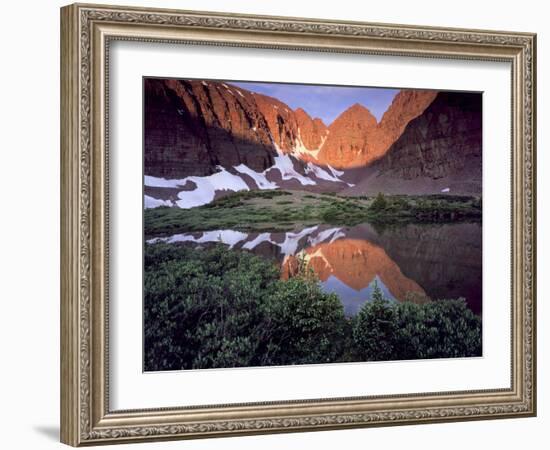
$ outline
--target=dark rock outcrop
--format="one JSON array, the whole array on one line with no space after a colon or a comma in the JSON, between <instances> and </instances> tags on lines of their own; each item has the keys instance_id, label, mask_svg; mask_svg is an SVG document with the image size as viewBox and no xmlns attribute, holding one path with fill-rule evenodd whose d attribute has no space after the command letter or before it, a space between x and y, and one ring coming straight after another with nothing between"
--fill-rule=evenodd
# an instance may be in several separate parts
<instances>
[{"instance_id":1,"label":"dark rock outcrop","mask_svg":"<svg viewBox=\"0 0 550 450\"><path fill-rule=\"evenodd\" d=\"M410 121L421 115L437 96L437 91L427 90L412 90L406 89L400 91L395 97L379 123L376 130L370 157L371 162L383 156L394 142L399 138Z\"/></svg>"},{"instance_id":2,"label":"dark rock outcrop","mask_svg":"<svg viewBox=\"0 0 550 450\"><path fill-rule=\"evenodd\" d=\"M402 134L390 147L384 156L376 164L381 176L385 174L408 180L423 177L427 177L435 179L445 177L464 168L470 158L480 158L482 147L482 99L480 94L476 93L441 92L427 109L418 117L409 123Z\"/></svg>"},{"instance_id":3,"label":"dark rock outcrop","mask_svg":"<svg viewBox=\"0 0 550 450\"><path fill-rule=\"evenodd\" d=\"M216 172L216 166L230 167L243 164L257 171L262 171L273 164L273 157L276 153L270 136L270 132L264 116L259 110L253 95L247 91L241 90L222 83L198 81L146 79L144 83L145 111L144 143L145 147L145 173L150 175L168 178L180 178L190 175L202 176Z\"/></svg>"}]
</instances>

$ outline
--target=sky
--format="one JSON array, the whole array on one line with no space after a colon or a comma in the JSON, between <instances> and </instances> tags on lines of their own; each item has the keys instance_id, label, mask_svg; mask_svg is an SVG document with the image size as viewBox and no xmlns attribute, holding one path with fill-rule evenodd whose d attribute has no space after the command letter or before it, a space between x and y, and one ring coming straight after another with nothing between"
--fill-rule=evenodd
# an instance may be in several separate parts
<instances>
[{"instance_id":1,"label":"sky","mask_svg":"<svg viewBox=\"0 0 550 450\"><path fill-rule=\"evenodd\" d=\"M391 103L394 97L399 91L398 89L357 87L346 87L272 83L242 82L229 82L232 84L251 91L268 95L274 97L287 104L293 109L302 108L313 118L318 117L322 119L325 124L329 125L340 114L355 103L359 103L368 108L379 121Z\"/></svg>"}]
</instances>

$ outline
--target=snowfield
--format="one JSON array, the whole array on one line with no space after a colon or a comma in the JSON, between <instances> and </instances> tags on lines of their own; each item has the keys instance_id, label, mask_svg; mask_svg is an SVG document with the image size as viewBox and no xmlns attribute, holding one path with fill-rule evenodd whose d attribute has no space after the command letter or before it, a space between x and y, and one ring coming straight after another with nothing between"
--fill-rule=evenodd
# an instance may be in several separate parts
<instances>
[{"instance_id":1,"label":"snowfield","mask_svg":"<svg viewBox=\"0 0 550 450\"><path fill-rule=\"evenodd\" d=\"M170 180L149 176L144 176L144 182L145 186L154 187L176 188L185 186L188 181L193 182L197 187L191 191L181 191L177 194L179 199L175 204L181 208L186 209L207 204L214 200L216 191L231 191L235 192L249 189L247 185L241 177L230 173L221 166L216 166L220 171L214 174L202 177L194 176L190 176L180 180ZM161 206L173 206L172 201L170 204L146 195L145 208L153 208Z\"/></svg>"},{"instance_id":2,"label":"snowfield","mask_svg":"<svg viewBox=\"0 0 550 450\"><path fill-rule=\"evenodd\" d=\"M312 163L308 163L306 167L306 172L309 173L313 173L317 178L329 181L336 182L340 182L345 183L343 180L342 180L335 176L330 174L324 170L320 167Z\"/></svg>"},{"instance_id":3,"label":"snowfield","mask_svg":"<svg viewBox=\"0 0 550 450\"><path fill-rule=\"evenodd\" d=\"M277 151L278 155L274 158L275 162L275 165L263 172L266 174L272 170L279 170L282 180L288 180L295 179L303 185L316 185L317 183L313 180L299 173L295 170L294 165L289 155L285 154L277 147Z\"/></svg>"},{"instance_id":4,"label":"snowfield","mask_svg":"<svg viewBox=\"0 0 550 450\"><path fill-rule=\"evenodd\" d=\"M202 177L190 176L183 180L194 182L197 186L195 190L191 191L182 191L178 193L179 200L175 203L181 208L188 209L196 206L200 206L209 203L214 200L216 191L231 191L235 192L243 190L250 190L241 177L230 173L219 165L220 172L207 176Z\"/></svg>"},{"instance_id":5,"label":"snowfield","mask_svg":"<svg viewBox=\"0 0 550 450\"><path fill-rule=\"evenodd\" d=\"M149 187L172 188L177 189L185 186L189 181L196 185L194 190L182 190L177 195L179 200L174 203L168 200L157 199L145 195L145 208L154 208L162 206L175 206L186 209L207 204L215 199L216 192L223 191L238 191L249 190L248 185L240 175L231 173L221 166L217 166L218 172L208 176L191 176L181 179L167 179L146 175L144 177L144 185ZM295 179L303 186L310 186L317 185L317 181L322 180L338 183L344 183L351 187L352 185L339 178L345 173L329 166L325 169L311 162L307 163L305 167L306 176L296 170L292 154L285 154L272 139L277 154L274 158L274 165L261 172L257 172L244 164L237 165L233 169L240 174L246 175L253 179L258 189L265 190L276 189L280 187L277 183L270 181L267 176L271 171L279 171L281 178L286 181ZM300 139L299 144L303 146Z\"/></svg>"},{"instance_id":6,"label":"snowfield","mask_svg":"<svg viewBox=\"0 0 550 450\"><path fill-rule=\"evenodd\" d=\"M144 186L155 187L175 188L184 186L186 183L186 179L174 179L170 180L162 178L145 175L144 178Z\"/></svg>"},{"instance_id":7,"label":"snowfield","mask_svg":"<svg viewBox=\"0 0 550 450\"><path fill-rule=\"evenodd\" d=\"M258 188L263 190L270 189L275 189L279 187L277 184L268 180L264 171L263 173L259 173L253 170L244 164L239 165L234 167L238 172L245 174L253 178Z\"/></svg>"},{"instance_id":8,"label":"snowfield","mask_svg":"<svg viewBox=\"0 0 550 450\"><path fill-rule=\"evenodd\" d=\"M154 208L162 206L166 206L171 207L173 206L173 202L169 200L156 199L145 194L144 199L144 206L146 209L149 208Z\"/></svg>"}]
</instances>

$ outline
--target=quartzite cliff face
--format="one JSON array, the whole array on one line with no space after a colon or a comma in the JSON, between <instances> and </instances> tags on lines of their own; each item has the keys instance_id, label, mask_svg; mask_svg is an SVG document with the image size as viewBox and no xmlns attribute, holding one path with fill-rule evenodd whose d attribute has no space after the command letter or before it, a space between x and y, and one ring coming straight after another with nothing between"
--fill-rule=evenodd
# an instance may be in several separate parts
<instances>
[{"instance_id":1,"label":"quartzite cliff face","mask_svg":"<svg viewBox=\"0 0 550 450\"><path fill-rule=\"evenodd\" d=\"M318 159L324 164L328 164L339 169L360 166L366 160L377 125L377 121L367 108L359 104L354 104L335 119L329 128L329 134L324 144L319 153Z\"/></svg>"},{"instance_id":2,"label":"quartzite cliff face","mask_svg":"<svg viewBox=\"0 0 550 450\"><path fill-rule=\"evenodd\" d=\"M346 169L366 166L383 156L388 149L402 133L408 123L421 114L433 101L438 93L434 91L416 90L402 90L395 97L379 123L367 108L359 104L354 105L343 113L330 125L328 137L319 154L319 161L340 169Z\"/></svg>"},{"instance_id":3,"label":"quartzite cliff face","mask_svg":"<svg viewBox=\"0 0 550 450\"><path fill-rule=\"evenodd\" d=\"M303 111L295 112L285 104L274 98L250 92L225 83L206 81L146 79L144 83L145 109L145 170L147 175L169 178L182 178L189 175L204 176L216 172L218 166L233 167L242 164L259 173L273 165L278 150L287 154L299 149L306 157L309 149L316 150L327 127L318 119L312 119Z\"/></svg>"},{"instance_id":4,"label":"quartzite cliff face","mask_svg":"<svg viewBox=\"0 0 550 450\"><path fill-rule=\"evenodd\" d=\"M482 96L477 93L451 92L440 92L422 114L410 121L396 141L392 143L382 157L365 170L358 184L346 192L350 194L375 194L379 192L394 194L448 192L452 194L462 194L479 195L481 191L482 121Z\"/></svg>"},{"instance_id":5,"label":"quartzite cliff face","mask_svg":"<svg viewBox=\"0 0 550 450\"><path fill-rule=\"evenodd\" d=\"M302 109L293 110L286 104L272 97L251 92L226 83L210 81L146 79L144 84L145 96L145 168L149 175L174 178L190 175L205 175L213 173L219 165L226 167L244 164L256 171L262 171L272 165L277 152L290 153L302 160L341 169L363 166L381 157L389 147L399 136L409 121L418 116L435 97L435 92L402 90L396 97L379 124L365 106L356 104L345 111L328 127L318 118L312 118Z\"/></svg>"},{"instance_id":6,"label":"quartzite cliff face","mask_svg":"<svg viewBox=\"0 0 550 450\"><path fill-rule=\"evenodd\" d=\"M419 90L400 90L379 123L365 106L356 104L346 110L328 126L320 119L311 117L301 108L294 110L278 99L246 90L222 81L146 79L144 83L144 115L145 175L174 180L191 176L203 177L218 173L222 168L239 177L251 188L264 187L274 182L278 187L324 189L328 187L345 195L375 194L379 192L419 194L441 192L481 194L481 94L442 92ZM160 187L149 194L162 194ZM344 180L357 183L349 188ZM194 184L188 184L184 189L192 189ZM333 169L343 170L336 175Z\"/></svg>"},{"instance_id":7,"label":"quartzite cliff face","mask_svg":"<svg viewBox=\"0 0 550 450\"><path fill-rule=\"evenodd\" d=\"M255 170L261 171L272 165L275 153L266 118L260 111L252 94L235 88L231 89L224 84L195 81L146 79L144 88L145 106L145 128L144 138L145 152L145 174L154 176L169 178L182 178L188 175L204 176L214 173L217 166L231 167L242 163Z\"/></svg>"}]
</instances>

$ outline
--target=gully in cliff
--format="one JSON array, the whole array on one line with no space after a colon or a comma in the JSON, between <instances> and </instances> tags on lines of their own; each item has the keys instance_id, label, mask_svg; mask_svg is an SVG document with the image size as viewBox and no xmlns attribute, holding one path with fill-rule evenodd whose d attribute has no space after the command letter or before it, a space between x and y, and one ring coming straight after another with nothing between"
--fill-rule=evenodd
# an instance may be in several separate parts
<instances>
[{"instance_id":1,"label":"gully in cliff","mask_svg":"<svg viewBox=\"0 0 550 450\"><path fill-rule=\"evenodd\" d=\"M197 79L144 78L143 85L144 109L144 370L151 371L444 358L481 356L482 268L482 93L350 86L331 86Z\"/></svg>"}]
</instances>

